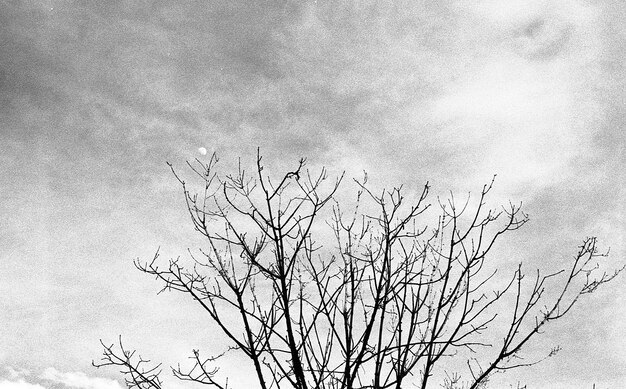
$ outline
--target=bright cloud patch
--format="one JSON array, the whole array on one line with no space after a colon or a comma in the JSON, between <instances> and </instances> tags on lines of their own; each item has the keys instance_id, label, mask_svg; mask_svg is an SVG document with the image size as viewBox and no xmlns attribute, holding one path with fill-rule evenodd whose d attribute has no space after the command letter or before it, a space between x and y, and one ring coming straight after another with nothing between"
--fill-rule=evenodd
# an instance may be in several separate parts
<instances>
[{"instance_id":1,"label":"bright cloud patch","mask_svg":"<svg viewBox=\"0 0 626 389\"><path fill-rule=\"evenodd\" d=\"M463 7L473 10L477 23L486 25L484 35L489 37L488 29L497 30L482 59L482 64L458 78L433 103L433 121L444 124L443 139L456 141L458 147L482 147L481 169L497 173L515 187L531 183L539 186L553 183L555 177L565 177L573 161L591 152L593 135L601 129L603 111L598 102L599 96L589 92L591 85L602 85L597 75L601 74L600 59L603 48L597 30L597 14L590 9L575 2L561 3L559 8L550 2L536 0L519 7L494 1L464 3Z\"/></svg>"},{"instance_id":2,"label":"bright cloud patch","mask_svg":"<svg viewBox=\"0 0 626 389\"><path fill-rule=\"evenodd\" d=\"M63 388L92 389L122 389L122 386L116 381L109 379L98 377L91 377L81 372L61 372L52 367L45 369L41 375L37 376L33 375L26 369L17 369L10 367L4 367L5 377L0 377L0 389L32 389Z\"/></svg>"},{"instance_id":3,"label":"bright cloud patch","mask_svg":"<svg viewBox=\"0 0 626 389\"><path fill-rule=\"evenodd\" d=\"M97 377L90 377L81 372L68 372L66 373L60 372L51 367L45 370L41 376L41 378L55 383L59 383L71 388L90 389L123 389L118 382L113 380Z\"/></svg>"},{"instance_id":4,"label":"bright cloud patch","mask_svg":"<svg viewBox=\"0 0 626 389\"><path fill-rule=\"evenodd\" d=\"M29 371L25 369L15 368L8 366L3 369L6 373L7 377L0 378L0 389L45 389L42 385L26 382L24 378L30 375Z\"/></svg>"},{"instance_id":5,"label":"bright cloud patch","mask_svg":"<svg viewBox=\"0 0 626 389\"><path fill-rule=\"evenodd\" d=\"M10 367L6 367L6 371L7 371L9 375L8 379L14 380L30 375L29 371L25 369L15 369L9 366Z\"/></svg>"},{"instance_id":6,"label":"bright cloud patch","mask_svg":"<svg viewBox=\"0 0 626 389\"><path fill-rule=\"evenodd\" d=\"M15 381L11 381L3 378L0 382L0 389L47 389L40 385L27 382L22 379L19 379Z\"/></svg>"}]
</instances>

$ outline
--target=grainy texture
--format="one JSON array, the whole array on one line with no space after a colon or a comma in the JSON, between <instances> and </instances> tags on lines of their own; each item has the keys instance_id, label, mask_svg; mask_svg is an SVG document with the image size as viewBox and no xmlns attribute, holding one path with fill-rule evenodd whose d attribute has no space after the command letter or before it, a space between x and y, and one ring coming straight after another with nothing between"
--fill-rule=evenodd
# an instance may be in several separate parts
<instances>
[{"instance_id":1,"label":"grainy texture","mask_svg":"<svg viewBox=\"0 0 626 389\"><path fill-rule=\"evenodd\" d=\"M201 325L203 319L184 316L193 305L168 293L155 299L153 282L131 270L134 257L150 258L159 245L163 256L174 256L198 245L186 218L176 183L164 161L181 167L186 159L205 158L197 150L217 151L224 162L235 165L238 155L250 163L260 146L268 164L277 168L306 156L311 165L323 165L355 177L365 168L373 181L386 186L403 183L414 190L429 179L435 194L475 190L497 173L493 203L524 200L531 224L503 252L513 263L523 259L553 270L569 260L565 253L587 236L598 236L601 247L611 247L611 257L624 259L624 160L626 7L621 1L527 0L504 6L497 1L258 1L0 1L0 221L0 378L0 385L21 380L44 385L67 382L77 370L89 376L108 373L91 369L90 360L100 354L99 338L115 340L120 332L140 350L156 350L152 357L167 364L183 358L196 346L221 348L224 343ZM521 370L501 382L503 386L520 381L533 388L618 387L626 380L625 288L609 287L593 296L589 310L575 309L569 321L543 334L548 344L561 344L564 351L537 370Z\"/></svg>"}]
</instances>

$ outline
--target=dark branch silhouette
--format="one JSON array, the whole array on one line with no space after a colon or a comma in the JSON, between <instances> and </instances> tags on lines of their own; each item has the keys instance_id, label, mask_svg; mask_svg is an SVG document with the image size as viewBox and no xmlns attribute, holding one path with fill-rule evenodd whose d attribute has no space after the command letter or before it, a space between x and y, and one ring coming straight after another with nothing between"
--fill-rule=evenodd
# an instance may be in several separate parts
<instances>
[{"instance_id":1,"label":"dark branch silhouette","mask_svg":"<svg viewBox=\"0 0 626 389\"><path fill-rule=\"evenodd\" d=\"M530 277L519 263L511 274L498 277L501 270L491 270L487 259L501 237L526 225L529 217L513 202L496 211L485 206L493 182L481 188L477 205L471 207L469 198L460 206L453 197L438 202L440 210L436 225L430 227L426 221L432 211L427 199L430 188L428 184L410 201L401 187L377 192L370 188L366 177L358 182L354 205L348 212L335 195L343 178L329 181L325 168L316 175L306 169L305 159L276 181L265 175L261 157L257 156L256 175L251 177L240 167L235 175L220 176L214 171L218 160L214 155L206 162L198 160L188 166L202 185L200 193L192 192L186 181L171 168L182 189L192 223L205 240L207 246L189 254L195 265L187 267L178 258L161 263L158 252L150 262L135 261L137 269L162 281L162 291L180 291L195 300L214 325L232 343L230 348L220 356L204 358L194 349L189 368L174 367L173 374L177 378L223 389L229 388L227 377L219 378L218 358L235 351L248 357L260 388L398 389L404 387L484 388L493 374L539 362L523 360L522 349L551 322L564 317L581 298L616 277L621 270L604 274L596 261L607 255L598 251L595 237L585 239L567 268L546 275L537 270ZM122 366L130 388L161 388L157 368L142 368L148 361L137 360L120 345L121 354L106 346L102 365ZM330 228L336 240L323 246L316 239L322 226ZM448 372L448 362L460 359L464 362ZM545 353L547 358L559 352L558 346Z\"/></svg>"},{"instance_id":2,"label":"dark branch silhouette","mask_svg":"<svg viewBox=\"0 0 626 389\"><path fill-rule=\"evenodd\" d=\"M144 359L140 356L135 357L136 351L125 349L120 336L118 345L120 350L116 352L116 347L114 344L108 345L101 341L104 351L100 362L91 361L93 366L99 368L105 366L118 366L121 372L125 377L125 381L129 389L161 389L162 384L159 376L161 373L161 364L151 365L150 360Z\"/></svg>"}]
</instances>

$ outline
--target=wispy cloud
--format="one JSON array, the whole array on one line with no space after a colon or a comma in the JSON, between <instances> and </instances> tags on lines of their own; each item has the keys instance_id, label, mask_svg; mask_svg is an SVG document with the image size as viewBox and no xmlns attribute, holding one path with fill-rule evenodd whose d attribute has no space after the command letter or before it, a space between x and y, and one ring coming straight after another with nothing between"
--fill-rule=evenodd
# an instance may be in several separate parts
<instances>
[{"instance_id":1,"label":"wispy cloud","mask_svg":"<svg viewBox=\"0 0 626 389\"><path fill-rule=\"evenodd\" d=\"M26 376L30 375L30 371L26 369L20 368L16 369L10 366L8 366L4 369L7 371L9 379L14 380L22 378Z\"/></svg>"},{"instance_id":2,"label":"wispy cloud","mask_svg":"<svg viewBox=\"0 0 626 389\"><path fill-rule=\"evenodd\" d=\"M0 13L0 113L0 180L8 195L0 199L2 257L12 272L0 275L0 323L0 360L32 358L45 367L65 357L77 367L99 354L97 337L143 328L145 315L168 316L172 307L160 299L153 305L153 283L135 276L127 259L152 255L158 244L173 250L197 244L180 225L187 222L173 178L163 163L167 160L179 166L198 155L198 147L217 151L225 165L240 156L249 164L259 145L267 162L292 163L302 156L358 177L365 168L375 184L416 186L429 179L436 190L473 191L498 172L496 187L505 199L526 200L535 226L545 225L544 237L580 237L597 220L606 221L607 242L624 242L623 178L625 62L624 2L620 0L527 0L506 3L498 0L392 1L333 0L300 2L215 1L211 2L94 2L87 4L67 2L13 2ZM79 385L91 382L88 375L51 370L39 375L17 370L0 375L4 385ZM581 343L597 355L605 353L609 339L581 338ZM164 340L181 330L177 328L160 332ZM155 352L171 358L169 344Z\"/></svg>"},{"instance_id":3,"label":"wispy cloud","mask_svg":"<svg viewBox=\"0 0 626 389\"><path fill-rule=\"evenodd\" d=\"M45 389L49 387L68 389L123 389L119 382L106 378L90 376L82 372L62 372L52 367L48 367L39 376L32 374L29 370L22 368L14 368L9 366L4 369L6 371L7 377L0 378L0 389Z\"/></svg>"},{"instance_id":4,"label":"wispy cloud","mask_svg":"<svg viewBox=\"0 0 626 389\"><path fill-rule=\"evenodd\" d=\"M50 367L45 369L40 377L45 380L64 385L69 388L90 389L122 389L121 385L116 381L99 377L91 377L81 372L61 372L52 367Z\"/></svg>"},{"instance_id":5,"label":"wispy cloud","mask_svg":"<svg viewBox=\"0 0 626 389\"><path fill-rule=\"evenodd\" d=\"M19 378L21 379L14 380L0 379L0 389L46 389L45 387L38 384L31 383L27 382L23 379Z\"/></svg>"}]
</instances>

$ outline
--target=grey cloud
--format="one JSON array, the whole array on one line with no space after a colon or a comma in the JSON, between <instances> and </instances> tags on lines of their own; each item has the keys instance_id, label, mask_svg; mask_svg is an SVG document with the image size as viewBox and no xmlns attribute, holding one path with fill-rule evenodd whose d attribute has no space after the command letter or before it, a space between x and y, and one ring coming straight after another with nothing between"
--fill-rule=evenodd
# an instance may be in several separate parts
<instances>
[{"instance_id":1,"label":"grey cloud","mask_svg":"<svg viewBox=\"0 0 626 389\"><path fill-rule=\"evenodd\" d=\"M25 349L48 363L61 355L68 344L77 349L100 329L106 330L147 313L128 302L122 287L144 282L129 274L128 259L151 254L155 246L196 246L180 227L186 223L176 185L163 161L169 160L180 168L202 146L218 152L227 166L241 154L249 163L259 145L269 161L280 165L306 155L311 162L359 172L365 167L387 184L433 182L439 189L476 189L501 167L486 161L494 148L516 163L509 171L514 175L535 158L562 163L556 173L514 185L502 174L503 192L528 201L531 213L538 214L532 227L547 237L535 251L567 246L590 227L608 219L605 230L617 231L623 216L623 183L624 63L624 5L617 1L561 1L555 8L586 4L599 14L593 25L576 25L565 13L536 12L521 21L499 25L478 14L471 14L458 1L311 2L222 0L209 2L184 1L60 2L51 7L42 1L5 4L0 15L0 132L4 149L0 174L9 194L2 199L0 211L8 222L1 230L3 242L9 242L1 253L15 273L3 295L10 331L21 331L29 345L4 342L13 350ZM501 86L485 68L500 66L505 83L526 76L531 88L501 107L552 101L544 96L558 88L572 104L556 106L562 116L527 133L534 119L548 111L526 111L512 119L501 113L489 114L483 105L499 97L472 94L490 90L482 81L498 84L492 90L509 92L521 83ZM443 118L435 118L433 106L456 93L462 106ZM10 300L11 293L35 278L38 283L23 301ZM47 322L48 329L24 327L18 319L23 316ZM147 282L138 301L152 301L153 284ZM77 353L82 358L93 357L97 343ZM553 228L562 228L565 238L552 236ZM573 150L568 161L560 160L570 146ZM528 140L527 153L514 154ZM570 137L554 131L574 129ZM97 303L114 312L100 312ZM542 240L528 232L527 239ZM70 339L76 331L84 338ZM114 273L117 284L106 277Z\"/></svg>"}]
</instances>

